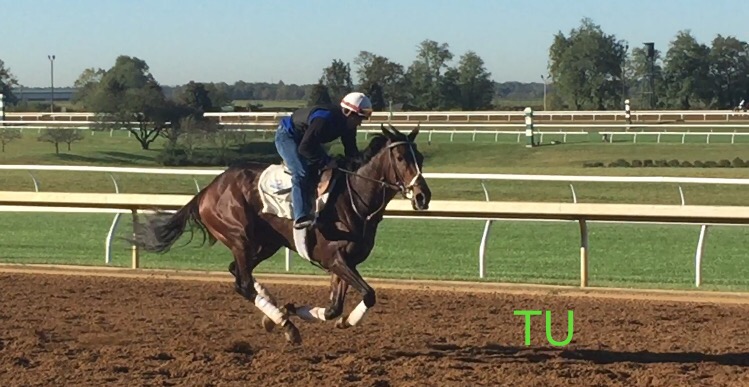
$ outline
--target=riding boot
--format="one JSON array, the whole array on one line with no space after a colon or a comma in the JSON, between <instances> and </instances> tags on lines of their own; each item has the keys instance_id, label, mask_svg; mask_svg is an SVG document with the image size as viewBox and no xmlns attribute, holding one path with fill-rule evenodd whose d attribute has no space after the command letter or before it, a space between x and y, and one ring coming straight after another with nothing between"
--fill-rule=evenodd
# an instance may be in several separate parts
<instances>
[{"instance_id":1,"label":"riding boot","mask_svg":"<svg viewBox=\"0 0 749 387\"><path fill-rule=\"evenodd\" d=\"M303 216L295 221L294 226L295 229L303 229L308 228L312 225L314 220L312 216L308 214Z\"/></svg>"}]
</instances>

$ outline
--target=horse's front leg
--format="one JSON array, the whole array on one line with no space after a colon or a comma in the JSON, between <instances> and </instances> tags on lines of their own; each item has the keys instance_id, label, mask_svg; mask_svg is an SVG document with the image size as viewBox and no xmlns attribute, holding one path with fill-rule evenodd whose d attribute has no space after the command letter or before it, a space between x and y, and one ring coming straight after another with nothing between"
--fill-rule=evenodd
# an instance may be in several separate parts
<instances>
[{"instance_id":1,"label":"horse's front leg","mask_svg":"<svg viewBox=\"0 0 749 387\"><path fill-rule=\"evenodd\" d=\"M331 267L331 271L337 274L342 280L355 289L362 295L362 300L348 316L342 316L336 323L336 328L347 328L359 324L369 309L371 309L376 304L376 295L374 289L366 282L355 268L348 265L343 258L339 256Z\"/></svg>"},{"instance_id":2,"label":"horse's front leg","mask_svg":"<svg viewBox=\"0 0 749 387\"><path fill-rule=\"evenodd\" d=\"M329 308L311 307L307 305L293 307L287 304L286 308L290 311L293 309L294 314L307 321L330 321L341 315L343 309L343 305L348 288L348 284L344 281L336 274L332 274L331 279L331 292L330 299L331 303Z\"/></svg>"}]
</instances>

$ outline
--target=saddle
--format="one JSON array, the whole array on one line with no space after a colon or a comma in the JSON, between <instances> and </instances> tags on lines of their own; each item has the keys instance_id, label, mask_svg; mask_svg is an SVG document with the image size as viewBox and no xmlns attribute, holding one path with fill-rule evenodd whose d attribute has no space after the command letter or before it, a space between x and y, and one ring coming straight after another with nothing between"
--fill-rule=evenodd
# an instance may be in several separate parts
<instances>
[{"instance_id":1,"label":"saddle","mask_svg":"<svg viewBox=\"0 0 749 387\"><path fill-rule=\"evenodd\" d=\"M317 187L316 193L318 198L327 193L330 188L333 174L333 170L328 169L323 171L322 171ZM280 190L276 193L281 195L290 194L291 190L291 186ZM291 176L291 173L285 165L283 165L285 175L286 174Z\"/></svg>"},{"instance_id":2,"label":"saddle","mask_svg":"<svg viewBox=\"0 0 749 387\"><path fill-rule=\"evenodd\" d=\"M293 213L291 205L291 191L292 185L290 172L284 164L274 164L265 169L261 174L258 181L258 186L263 206L262 212L289 219L293 219ZM336 175L333 170L324 170L320 176L316 191L316 195L315 206L318 213L322 210L327 200L329 192L333 185Z\"/></svg>"}]
</instances>

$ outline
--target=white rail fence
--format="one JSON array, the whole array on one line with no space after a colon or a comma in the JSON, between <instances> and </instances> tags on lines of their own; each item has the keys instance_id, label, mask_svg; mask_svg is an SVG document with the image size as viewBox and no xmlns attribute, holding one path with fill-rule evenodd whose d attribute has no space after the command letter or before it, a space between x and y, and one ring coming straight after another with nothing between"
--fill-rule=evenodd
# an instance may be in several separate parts
<instances>
[{"instance_id":1,"label":"white rail fence","mask_svg":"<svg viewBox=\"0 0 749 387\"><path fill-rule=\"evenodd\" d=\"M522 121L524 115L523 111L411 111L407 112L375 112L371 120L418 121L424 121L428 122L437 121L508 121L517 120ZM749 113L728 110L631 110L632 121L661 120L705 121L709 119L713 121L729 121L733 119L749 119ZM540 110L534 111L535 118L543 120L550 120L573 121L582 119L586 121L609 120L625 120L625 113L623 108L621 111L548 111ZM94 119L97 115L92 112L68 113L14 112L5 112L6 121L25 120L41 120L68 121ZM270 120L274 121L290 113L284 112L208 112L204 116L216 118L220 121L238 119L258 122Z\"/></svg>"},{"instance_id":2,"label":"white rail fence","mask_svg":"<svg viewBox=\"0 0 749 387\"><path fill-rule=\"evenodd\" d=\"M608 137L603 141L613 142L615 138L631 138L634 143L638 143L638 136L660 144L663 138L680 137L683 145L688 137L704 137L707 144L714 138L730 138L730 143L735 144L737 138L746 138L749 134L749 124L736 124L732 123L718 124L591 124L540 124L534 124L534 129L545 128L549 130L533 130L539 144L544 144L545 137L566 142L569 136L578 137L585 137L594 134ZM471 142L476 142L478 136L493 136L493 142L499 142L501 135L515 137L515 143L525 141L525 124L517 123L421 123L422 132L426 133L428 143L434 141L434 135L449 135L450 142L455 142L455 135L462 136L471 135ZM10 129L34 130L38 133L45 129L67 129L90 130L92 137L98 131L93 129L94 121L9 121L2 127ZM262 123L230 122L222 124L227 130L241 132L259 133L270 135L275 132L277 124L272 122ZM364 134L364 140L368 139L369 134L380 132L379 123L364 123L359 131ZM114 137L115 129L106 129L110 137ZM132 133L125 128L118 129L131 137ZM518 128L515 130L500 130L504 128ZM699 131L692 131L692 129L706 129Z\"/></svg>"},{"instance_id":3,"label":"white rail fence","mask_svg":"<svg viewBox=\"0 0 749 387\"><path fill-rule=\"evenodd\" d=\"M425 121L429 122L433 120L467 121L478 120L493 121L510 121L514 119L522 120L524 116L524 111L411 111L407 112L375 112L372 116L372 120L419 121ZM630 114L633 121L674 119L683 120L699 120L706 121L709 117L713 120L749 119L749 114L730 110L639 110L631 110ZM534 116L541 119L574 121L581 118L588 120L625 120L624 108L620 111L554 111L534 110ZM288 112L210 112L203 114L207 117L215 117L221 121L225 118L238 118L258 121L262 119L276 119L288 115Z\"/></svg>"},{"instance_id":4,"label":"white rail fence","mask_svg":"<svg viewBox=\"0 0 749 387\"><path fill-rule=\"evenodd\" d=\"M665 183L678 184L680 208L686 206L682 184L733 185L749 185L749 179L680 177L602 176L540 175L512 174L476 174L454 173L425 173L426 179L446 179L479 181L483 189L486 202L491 202L485 182L490 181L539 181L568 183L571 191L572 204L579 204L573 183L577 182L626 183ZM114 173L180 175L192 177L198 192L201 188L194 176L215 176L221 173L223 169L185 169L73 166L35 165L0 165L0 170L28 171L33 181L35 192L40 192L39 183L32 171L96 172L109 174L114 186L115 193L121 193ZM0 205L0 211L51 211L74 212L85 211L116 212L105 243L106 247L105 263L111 263L111 245L122 211L60 208L35 208ZM491 226L496 220L505 220L510 218L492 218L488 219L484 216L458 216L453 214L450 219L486 220L480 241L479 252L479 278L485 278L486 247ZM705 223L701 225L695 255L695 286L701 286L701 263L704 255L706 239L709 223ZM511 219L537 221L543 220L558 221L570 221L563 219L513 218ZM657 221L639 220L635 217L626 221L637 223L661 223ZM290 252L286 250L286 271L290 270ZM394 216L401 218L414 218L413 214ZM680 223L671 220L666 223L676 224ZM614 223L619 223L623 220L613 220Z\"/></svg>"}]
</instances>

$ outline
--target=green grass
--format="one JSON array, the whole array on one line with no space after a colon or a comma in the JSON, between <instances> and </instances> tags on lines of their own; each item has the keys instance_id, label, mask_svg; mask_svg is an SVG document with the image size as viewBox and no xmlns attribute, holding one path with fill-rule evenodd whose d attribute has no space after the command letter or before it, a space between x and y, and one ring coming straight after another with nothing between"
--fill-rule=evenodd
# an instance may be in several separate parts
<instances>
[{"instance_id":1,"label":"green grass","mask_svg":"<svg viewBox=\"0 0 749 387\"><path fill-rule=\"evenodd\" d=\"M529 149L515 142L515 136L501 136L496 143L493 135L479 135L474 142L469 134L461 134L450 141L449 135L434 135L430 144L421 134L418 147L425 155L425 172L603 175L637 176L641 175L749 178L749 168L582 168L583 162L645 159L714 160L749 159L747 144L705 143L622 143L604 144L594 135L564 144ZM694 277L694 253L700 226L595 223L590 226L591 260L591 286L690 287ZM364 275L409 278L478 279L478 248L484 224L480 221L404 220L387 219L382 226L373 256L361 266ZM579 231L576 223L502 221L493 223L488 247L486 280L570 284L579 284ZM8 262L98 265L104 264L104 243L113 215L106 214L1 213L0 227L4 232L0 244L0 260ZM164 143L159 139L150 150L141 150L137 142L123 133L97 132L55 156L51 144L36 141L36 130L26 131L22 140L10 144L0 156L1 164L52 164L159 167L154 161ZM734 290L749 288L749 268L744 262L747 227L711 227L703 269L706 289ZM678 184L573 183L578 202L679 203ZM193 244L176 248L166 255L142 254L143 267L224 270L232 258L225 247L198 248ZM569 182L498 181L486 183L492 200L571 202L572 198ZM114 192L111 176L104 173L32 172L44 191L91 192ZM114 174L122 193L195 193L195 182L188 176ZM749 204L749 187L693 185L683 185L687 204ZM484 200L484 194L479 181L430 180L435 200ZM0 190L33 190L32 178L24 171L0 171ZM129 266L130 253L127 243L119 239L114 247L115 266ZM259 271L276 272L284 270L283 251L261 265ZM293 254L292 272L320 274L317 269ZM124 215L117 233L122 238L130 228L129 215ZM202 188L211 181L212 176L197 176L196 180ZM340 145L331 150L340 152Z\"/></svg>"},{"instance_id":2,"label":"green grass","mask_svg":"<svg viewBox=\"0 0 749 387\"><path fill-rule=\"evenodd\" d=\"M617 286L677 288L692 287L694 275L694 253L700 226L593 223L590 227L590 274L592 286ZM469 280L478 280L478 250L484 224L480 221L463 221L386 219L379 232L377 245L371 257L360 266L364 275L370 276L418 279L431 278ZM486 280L535 283L579 284L579 231L576 223L559 222L498 221L491 228L486 259ZM104 214L3 213L2 228L13 232L4 234L1 262L95 265L104 265L105 239L113 216ZM705 289L737 290L749 288L749 267L742 262L745 255L742 242L749 236L747 228L726 226L711 228L703 269ZM186 234L171 251L163 255L142 253L141 263L144 268L166 268L196 270L225 270L232 258L228 250L219 243L212 247L200 246L202 235L197 232L189 245L190 234ZM120 222L113 250L113 266L130 266L130 247L123 239L132 226L126 214ZM282 272L286 269L282 250L257 268L261 272ZM292 253L292 273L321 274L320 270Z\"/></svg>"},{"instance_id":3,"label":"green grass","mask_svg":"<svg viewBox=\"0 0 749 387\"><path fill-rule=\"evenodd\" d=\"M448 138L435 139L429 144L422 137L418 148L425 154L425 172L436 172L538 174L598 175L640 176L647 175L749 178L749 168L582 168L583 163L593 161L611 162L621 158L629 160L644 159L714 160L740 158L749 160L749 149L743 144L647 144L582 142L540 147L529 149L517 144L481 139L477 142L463 141L450 142ZM5 153L0 153L0 164L50 164L158 167L155 160L163 145L161 140L154 143L151 150L141 150L137 142L123 133L116 133L111 138L108 133L96 132L79 143L74 143L70 152L63 150L60 155L55 155L51 144L36 141L36 130L25 132L22 139L9 145ZM574 183L574 188L580 202L662 203L667 204L679 203L678 184ZM571 190L567 182L494 181L486 183L491 199L499 200L572 201ZM114 187L110 176L105 173L62 172L32 172L43 191L91 192L114 192ZM114 174L122 193L195 193L195 182L189 176ZM747 200L747 188L740 186L683 185L687 202L691 204L745 204ZM448 200L453 199L484 200L484 195L479 181L434 180L429 182L434 192L434 199ZM27 171L1 171L0 190L34 190L33 180ZM196 176L195 179L202 188L212 180L212 176ZM341 152L340 145L332 148L332 152ZM264 151L273 151L273 146L266 146ZM367 144L362 137L361 146ZM267 153L257 154L266 158Z\"/></svg>"}]
</instances>

